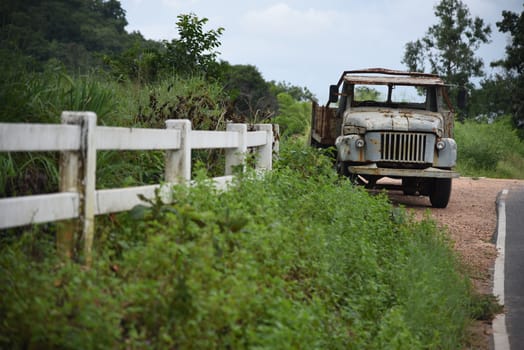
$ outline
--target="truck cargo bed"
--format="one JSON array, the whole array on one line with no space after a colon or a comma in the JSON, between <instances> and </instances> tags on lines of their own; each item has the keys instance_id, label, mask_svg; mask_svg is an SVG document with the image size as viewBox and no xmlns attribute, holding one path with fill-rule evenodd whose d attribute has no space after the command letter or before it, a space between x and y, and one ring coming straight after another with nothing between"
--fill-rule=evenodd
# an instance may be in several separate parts
<instances>
[{"instance_id":1,"label":"truck cargo bed","mask_svg":"<svg viewBox=\"0 0 524 350\"><path fill-rule=\"evenodd\" d=\"M324 147L334 146L336 138L340 135L341 118L336 118L336 108L332 108L325 106L319 106L316 102L312 102L311 143L313 146Z\"/></svg>"}]
</instances>

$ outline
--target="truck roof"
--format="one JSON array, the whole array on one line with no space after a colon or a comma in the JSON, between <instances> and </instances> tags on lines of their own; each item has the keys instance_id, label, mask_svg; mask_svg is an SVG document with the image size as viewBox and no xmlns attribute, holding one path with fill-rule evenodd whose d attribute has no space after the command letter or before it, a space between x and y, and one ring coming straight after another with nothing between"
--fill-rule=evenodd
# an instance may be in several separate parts
<instances>
[{"instance_id":1,"label":"truck roof","mask_svg":"<svg viewBox=\"0 0 524 350\"><path fill-rule=\"evenodd\" d=\"M371 69L358 70L344 71L338 83L338 87L344 81L353 84L361 84L380 85L385 84L406 85L429 86L433 86L437 85L444 86L445 84L443 80L438 75L416 72L408 72L378 68L369 68Z\"/></svg>"}]
</instances>

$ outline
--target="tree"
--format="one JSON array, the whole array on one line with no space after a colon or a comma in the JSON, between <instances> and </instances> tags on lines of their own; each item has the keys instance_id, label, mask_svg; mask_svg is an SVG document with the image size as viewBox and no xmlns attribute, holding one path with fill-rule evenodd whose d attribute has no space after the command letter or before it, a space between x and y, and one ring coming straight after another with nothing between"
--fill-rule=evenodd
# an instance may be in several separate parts
<instances>
[{"instance_id":1,"label":"tree","mask_svg":"<svg viewBox=\"0 0 524 350\"><path fill-rule=\"evenodd\" d=\"M305 135L310 124L311 106L310 102L305 102L299 101L289 94L285 92L281 92L277 96L279 107L279 113L273 121L280 126L280 132L283 137L287 137L295 135Z\"/></svg>"},{"instance_id":2,"label":"tree","mask_svg":"<svg viewBox=\"0 0 524 350\"><path fill-rule=\"evenodd\" d=\"M119 53L132 43L130 36L124 29L127 24L125 13L118 0L17 0L0 1L0 58L11 57L15 53L23 57L30 57L37 63L42 64L51 59L58 60L76 71L82 71L101 63L99 58L103 55Z\"/></svg>"},{"instance_id":3,"label":"tree","mask_svg":"<svg viewBox=\"0 0 524 350\"><path fill-rule=\"evenodd\" d=\"M481 44L488 43L491 30L490 25L485 25L483 20L478 17L472 18L466 5L460 0L442 0L435 8L435 16L439 19L439 23L430 27L423 38L406 44L404 56L402 62L412 71L424 71L428 62L431 73L437 74L444 77L448 83L460 86L471 86L470 81L471 77L478 77L483 75L483 60L475 56L475 52Z\"/></svg>"},{"instance_id":4,"label":"tree","mask_svg":"<svg viewBox=\"0 0 524 350\"><path fill-rule=\"evenodd\" d=\"M102 59L113 75L120 81L128 79L143 84L151 83L155 81L161 76L164 67L163 62L164 48L161 42L145 39L140 32L133 32L128 36L133 40L133 44L120 53L112 55L104 55Z\"/></svg>"},{"instance_id":5,"label":"tree","mask_svg":"<svg viewBox=\"0 0 524 350\"><path fill-rule=\"evenodd\" d=\"M511 35L511 42L506 48L506 58L492 63L493 66L498 66L502 67L506 70L508 82L512 82L512 105L513 119L516 126L524 129L524 11L519 15L509 11L502 11L502 21L495 23L500 31Z\"/></svg>"},{"instance_id":6,"label":"tree","mask_svg":"<svg viewBox=\"0 0 524 350\"><path fill-rule=\"evenodd\" d=\"M283 92L288 94L294 99L298 101L307 101L316 100L315 95L306 87L302 87L296 86L284 81L280 82L277 82L273 80L269 82L271 93L276 96Z\"/></svg>"},{"instance_id":7,"label":"tree","mask_svg":"<svg viewBox=\"0 0 524 350\"><path fill-rule=\"evenodd\" d=\"M213 75L217 73L218 65L216 61L219 52L215 51L221 44L219 39L225 28L221 27L204 32L204 26L208 21L207 17L200 19L193 13L188 14L182 14L177 16L178 20L176 23L180 39L173 39L171 42L163 41L167 51L165 56L168 65L174 69L176 73L184 75L198 74Z\"/></svg>"},{"instance_id":8,"label":"tree","mask_svg":"<svg viewBox=\"0 0 524 350\"><path fill-rule=\"evenodd\" d=\"M231 65L226 62L221 62L222 80L225 89L229 94L232 101L235 114L241 116L245 119L252 122L259 121L273 117L278 109L278 104L275 95L270 92L270 84L266 82L257 68L252 65Z\"/></svg>"},{"instance_id":9,"label":"tree","mask_svg":"<svg viewBox=\"0 0 524 350\"><path fill-rule=\"evenodd\" d=\"M103 1L101 0L96 0L93 4L95 11L101 13L103 17L113 22L114 26L120 34L125 32L125 27L128 23L125 14L125 10L121 6L120 1L116 0L107 0Z\"/></svg>"},{"instance_id":10,"label":"tree","mask_svg":"<svg viewBox=\"0 0 524 350\"><path fill-rule=\"evenodd\" d=\"M514 79L506 74L496 74L480 81L480 87L472 90L471 93L468 105L469 117L490 122L502 115L506 115L512 112L512 102L514 91L515 83Z\"/></svg>"},{"instance_id":11,"label":"tree","mask_svg":"<svg viewBox=\"0 0 524 350\"><path fill-rule=\"evenodd\" d=\"M368 86L359 86L355 88L355 100L360 101L370 100L371 101L379 101L381 97L381 93L377 90ZM385 101L386 96L382 96L382 97Z\"/></svg>"}]
</instances>

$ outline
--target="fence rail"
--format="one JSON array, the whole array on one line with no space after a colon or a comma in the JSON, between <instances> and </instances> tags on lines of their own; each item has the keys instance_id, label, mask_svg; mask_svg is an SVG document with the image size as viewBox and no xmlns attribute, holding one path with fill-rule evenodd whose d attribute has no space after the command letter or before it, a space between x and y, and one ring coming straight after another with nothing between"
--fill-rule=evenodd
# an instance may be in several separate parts
<instances>
[{"instance_id":1,"label":"fence rail","mask_svg":"<svg viewBox=\"0 0 524 350\"><path fill-rule=\"evenodd\" d=\"M278 147L278 141L274 141L273 127L278 131L278 126L267 124L256 124L253 131L247 132L247 124L228 124L226 131L200 131L192 130L190 120L166 120L166 129L148 129L96 126L97 115L91 112L62 112L62 124L32 124L0 123L0 152L39 151L60 151L60 177L58 193L15 197L0 199L0 229L70 219L78 219L60 229L57 235L57 243L64 255L72 256L75 238L78 234L76 230L80 231L86 261L90 263L94 228L94 216L98 215L129 210L141 202L139 195L152 199L155 195L155 191L159 189L168 194L171 186L178 183L191 181L191 150L225 148L225 176L214 178L217 185L222 186L231 180L233 168L237 166L243 166L248 148L254 148L256 153L256 168L268 170L272 168L272 157L274 146ZM96 190L96 153L100 150L166 150L164 179L166 184L110 189ZM165 195L165 201L171 200Z\"/></svg>"}]
</instances>

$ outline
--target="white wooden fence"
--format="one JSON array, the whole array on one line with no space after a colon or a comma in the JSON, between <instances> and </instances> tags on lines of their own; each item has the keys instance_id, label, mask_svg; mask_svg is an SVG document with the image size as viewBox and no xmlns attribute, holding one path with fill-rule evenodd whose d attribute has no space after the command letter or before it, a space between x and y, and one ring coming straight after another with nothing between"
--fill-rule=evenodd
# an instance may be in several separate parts
<instances>
[{"instance_id":1,"label":"white wooden fence","mask_svg":"<svg viewBox=\"0 0 524 350\"><path fill-rule=\"evenodd\" d=\"M24 124L0 123L0 152L35 151L60 151L60 174L59 193L6 198L0 199L0 229L61 220L74 219L76 223L62 226L57 235L57 245L64 255L71 256L77 231L81 232L84 254L88 264L91 258L95 215L126 211L141 203L139 195L149 198L153 198L157 189L167 189L166 194L170 193L170 187L174 184L191 181L191 149L225 148L225 176L214 179L218 185L223 185L231 179L232 169L236 166L245 166L244 161L248 148L254 148L256 154L256 168L261 169L272 169L273 138L273 124L256 124L253 131L247 132L247 124L228 124L226 131L202 131L192 130L190 120L166 120L166 129L149 129L96 126L97 115L91 112L62 112L62 124ZM136 187L96 190L96 154L97 150L165 150L165 185L160 184ZM165 202L171 200L164 197Z\"/></svg>"}]
</instances>

